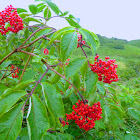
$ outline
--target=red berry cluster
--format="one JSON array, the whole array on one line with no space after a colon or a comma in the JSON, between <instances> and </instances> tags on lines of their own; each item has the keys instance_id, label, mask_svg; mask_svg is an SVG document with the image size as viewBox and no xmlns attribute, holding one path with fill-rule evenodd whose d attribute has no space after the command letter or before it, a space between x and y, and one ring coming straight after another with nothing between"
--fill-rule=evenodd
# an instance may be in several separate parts
<instances>
[{"instance_id":1,"label":"red berry cluster","mask_svg":"<svg viewBox=\"0 0 140 140\"><path fill-rule=\"evenodd\" d=\"M15 78L20 77L16 74L19 73L20 69L19 70L17 66L16 70L14 65L13 64L10 68L12 69L10 70L12 73L12 77Z\"/></svg>"},{"instance_id":2,"label":"red berry cluster","mask_svg":"<svg viewBox=\"0 0 140 140\"><path fill-rule=\"evenodd\" d=\"M89 101L87 100L83 101L85 102L78 100L77 104L76 102L76 107L74 104L72 108L74 111L73 110L71 114L68 114L66 113L67 118L66 116L66 118L67 122L69 120L75 120L75 123L79 126L80 130L82 128L87 131L94 127L95 125L95 121L100 119L103 117L99 116L102 114L102 110L100 102L93 104L95 105L90 106L87 104L84 103Z\"/></svg>"},{"instance_id":3,"label":"red berry cluster","mask_svg":"<svg viewBox=\"0 0 140 140\"><path fill-rule=\"evenodd\" d=\"M94 64L90 64L91 68L92 71L98 74L99 77L98 78L99 81L102 81L102 79L104 83L108 83L111 84L111 82L115 82L119 80L118 77L117 73L116 75L116 71L115 69L119 66L116 64L114 64L116 60L109 60L108 61L109 57L105 57L106 61L101 61L103 60L99 59L99 55L97 55L95 56L95 60Z\"/></svg>"},{"instance_id":4,"label":"red berry cluster","mask_svg":"<svg viewBox=\"0 0 140 140\"><path fill-rule=\"evenodd\" d=\"M22 20L17 13L17 9L15 7L14 9L12 5L9 6L8 5L6 9L1 12L0 13L0 31L2 35L7 35L5 34L9 31L13 31L11 32L17 33L18 31L23 29L24 28L23 26L23 22ZM7 30L5 27L6 23L9 23L10 27L7 27Z\"/></svg>"},{"instance_id":5,"label":"red berry cluster","mask_svg":"<svg viewBox=\"0 0 140 140\"><path fill-rule=\"evenodd\" d=\"M64 121L64 119L61 123L64 125L62 126L69 125L69 123Z\"/></svg>"},{"instance_id":6,"label":"red berry cluster","mask_svg":"<svg viewBox=\"0 0 140 140\"><path fill-rule=\"evenodd\" d=\"M81 44L85 44L85 40L82 40L82 34L81 36L78 32L77 34L78 40L77 48L80 47ZM79 42L80 42L80 43L79 44Z\"/></svg>"},{"instance_id":7,"label":"red berry cluster","mask_svg":"<svg viewBox=\"0 0 140 140\"><path fill-rule=\"evenodd\" d=\"M48 55L49 53L48 49L46 47L43 52L44 52L44 55Z\"/></svg>"}]
</instances>

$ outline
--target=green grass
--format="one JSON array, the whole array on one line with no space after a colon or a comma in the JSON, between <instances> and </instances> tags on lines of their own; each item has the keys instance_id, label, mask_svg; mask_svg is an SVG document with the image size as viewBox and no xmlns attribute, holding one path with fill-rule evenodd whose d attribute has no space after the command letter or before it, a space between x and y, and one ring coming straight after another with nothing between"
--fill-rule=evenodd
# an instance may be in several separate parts
<instances>
[{"instance_id":1,"label":"green grass","mask_svg":"<svg viewBox=\"0 0 140 140\"><path fill-rule=\"evenodd\" d=\"M140 38L139 40L135 40L129 41L129 44L135 46L140 47Z\"/></svg>"}]
</instances>

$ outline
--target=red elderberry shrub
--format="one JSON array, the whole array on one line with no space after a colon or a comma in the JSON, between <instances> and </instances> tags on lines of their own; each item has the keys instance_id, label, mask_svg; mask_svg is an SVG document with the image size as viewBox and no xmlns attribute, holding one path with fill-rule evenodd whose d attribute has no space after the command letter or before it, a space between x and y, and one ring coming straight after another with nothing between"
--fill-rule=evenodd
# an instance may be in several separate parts
<instances>
[{"instance_id":1,"label":"red elderberry shrub","mask_svg":"<svg viewBox=\"0 0 140 140\"><path fill-rule=\"evenodd\" d=\"M14 65L13 64L10 68L12 69L10 70L12 73L12 77L15 78L20 77L16 74L19 73L20 69L19 70L17 66L16 70Z\"/></svg>"},{"instance_id":2,"label":"red elderberry shrub","mask_svg":"<svg viewBox=\"0 0 140 140\"><path fill-rule=\"evenodd\" d=\"M98 77L98 80L101 81L103 80L104 83L107 83L112 84L110 83L115 82L119 80L118 77L117 73L116 75L116 71L115 69L119 66L116 64L114 64L116 60L109 60L109 57L105 57L106 61L101 61L103 60L99 59L99 55L96 55L94 60L95 60L94 64L90 64L91 68L92 71L96 73L97 73Z\"/></svg>"},{"instance_id":3,"label":"red elderberry shrub","mask_svg":"<svg viewBox=\"0 0 140 140\"><path fill-rule=\"evenodd\" d=\"M12 5L9 6L8 5L6 9L1 12L0 13L0 31L2 35L7 35L5 34L9 31L16 33L20 30L21 30L25 27L23 27L23 22L22 20L17 13L17 9L15 7L14 9ZM7 25L11 27L7 27L7 30L5 27L6 24L10 24L9 25Z\"/></svg>"},{"instance_id":4,"label":"red elderberry shrub","mask_svg":"<svg viewBox=\"0 0 140 140\"><path fill-rule=\"evenodd\" d=\"M43 52L44 52L44 55L48 55L49 53L48 49L46 47Z\"/></svg>"},{"instance_id":5,"label":"red elderberry shrub","mask_svg":"<svg viewBox=\"0 0 140 140\"><path fill-rule=\"evenodd\" d=\"M81 130L82 128L87 131L94 127L95 125L95 121L100 119L103 117L99 116L102 114L102 110L100 102L96 103L91 106L90 106L87 104L85 104L89 101L87 100L83 101L85 102L78 100L78 101L75 106L74 104L72 108L73 110L71 114L68 114L66 113L67 118L66 116L66 118L67 122L69 120L74 120L77 125L78 125Z\"/></svg>"}]
</instances>

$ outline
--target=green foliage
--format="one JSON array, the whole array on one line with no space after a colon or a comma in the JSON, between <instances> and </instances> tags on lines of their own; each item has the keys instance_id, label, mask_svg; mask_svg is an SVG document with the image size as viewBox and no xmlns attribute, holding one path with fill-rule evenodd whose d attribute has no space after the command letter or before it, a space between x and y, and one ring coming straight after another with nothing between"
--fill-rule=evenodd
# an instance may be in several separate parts
<instances>
[{"instance_id":1,"label":"green foliage","mask_svg":"<svg viewBox=\"0 0 140 140\"><path fill-rule=\"evenodd\" d=\"M66 68L66 72L65 70L66 74L67 79L68 78L76 74L76 73L84 64L86 60L86 58L78 58L76 59L71 62L70 63Z\"/></svg>"},{"instance_id":2,"label":"green foliage","mask_svg":"<svg viewBox=\"0 0 140 140\"><path fill-rule=\"evenodd\" d=\"M74 31L66 33L65 33L61 39L60 49L60 53L62 57L62 62L68 58L69 58L69 57L76 48L77 44L77 35L75 31L73 32Z\"/></svg>"},{"instance_id":3,"label":"green foliage","mask_svg":"<svg viewBox=\"0 0 140 140\"><path fill-rule=\"evenodd\" d=\"M86 96L90 96L88 95L92 93L94 89L98 79L98 75L95 73L94 73L90 70L89 69L86 73L85 77L86 91Z\"/></svg>"},{"instance_id":4,"label":"green foliage","mask_svg":"<svg viewBox=\"0 0 140 140\"><path fill-rule=\"evenodd\" d=\"M106 139L125 140L133 139L138 140L140 137L140 132L139 128L140 124L140 80L139 76L140 70L139 60L140 56L139 40L132 41L128 42L128 41L115 38L110 39L99 35L96 35L92 32L82 28L79 24L79 20L67 12L62 12L56 4L49 0L34 0L42 2L35 5L29 5L29 14L27 10L20 8L17 9L19 16L23 19L25 28L17 33L9 32L5 35L0 35L0 140L8 140L6 139L17 140L70 140L75 139L86 140L102 140ZM79 128L74 121L70 121L68 125L63 126L62 122L66 120L66 113L71 114L73 105L79 100L88 100L88 105L92 106L95 103L100 102L102 110L102 119L95 121L95 127L89 131L85 131ZM98 75L91 70L89 64L94 63L94 59L96 52L103 60L107 55L112 59L116 59L116 63L118 64L118 74L120 79L120 83L108 84L98 81ZM64 19L68 22L70 26L57 30L53 27L49 27L47 22L56 16ZM80 46L81 41L78 41L77 33L82 34L82 40L85 40L85 45L81 47L77 48L78 42ZM35 15L41 12L45 15L36 19ZM17 78L13 78L13 74L18 74ZM47 54L43 51L48 50ZM31 22L33 25L28 26Z\"/></svg>"},{"instance_id":5,"label":"green foliage","mask_svg":"<svg viewBox=\"0 0 140 140\"><path fill-rule=\"evenodd\" d=\"M21 109L24 103L25 102L21 102L21 103L17 105L8 112L7 112L0 117L0 139L6 140L8 139L12 139L12 140L16 139L16 138L18 135L20 131L22 124L22 122L23 114Z\"/></svg>"},{"instance_id":6,"label":"green foliage","mask_svg":"<svg viewBox=\"0 0 140 140\"><path fill-rule=\"evenodd\" d=\"M44 90L44 95L46 100L46 104L51 114L52 112L54 119L55 117L55 121L58 123L60 123L59 118L62 117L63 119L64 115L64 107L60 93L57 92L55 88L55 87L48 83L42 83Z\"/></svg>"},{"instance_id":7,"label":"green foliage","mask_svg":"<svg viewBox=\"0 0 140 140\"><path fill-rule=\"evenodd\" d=\"M30 11L33 15L37 14L38 8L36 5L32 4L33 5L29 5L29 9Z\"/></svg>"},{"instance_id":8,"label":"green foliage","mask_svg":"<svg viewBox=\"0 0 140 140\"><path fill-rule=\"evenodd\" d=\"M40 99L37 95L33 95L31 99L30 106L31 106L31 110L29 107L28 113L29 115L27 117L28 128L30 131L29 133L30 139L36 139L38 140L42 138L45 133L49 128L50 124L49 126L49 121L47 115L47 111L44 105Z\"/></svg>"}]
</instances>

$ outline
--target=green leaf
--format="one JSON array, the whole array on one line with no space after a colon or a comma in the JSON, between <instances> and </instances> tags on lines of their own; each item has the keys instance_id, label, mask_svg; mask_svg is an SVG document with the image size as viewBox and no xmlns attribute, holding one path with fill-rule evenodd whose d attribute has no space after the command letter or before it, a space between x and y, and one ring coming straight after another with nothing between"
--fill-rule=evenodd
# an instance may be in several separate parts
<instances>
[{"instance_id":1,"label":"green leaf","mask_svg":"<svg viewBox=\"0 0 140 140\"><path fill-rule=\"evenodd\" d=\"M122 107L109 102L107 103L110 105L110 109L115 113L112 114L115 114L120 118L122 119L124 114L123 108Z\"/></svg>"},{"instance_id":2,"label":"green leaf","mask_svg":"<svg viewBox=\"0 0 140 140\"><path fill-rule=\"evenodd\" d=\"M32 14L24 13L20 13L19 16L23 19L26 17L30 16Z\"/></svg>"},{"instance_id":3,"label":"green leaf","mask_svg":"<svg viewBox=\"0 0 140 140\"><path fill-rule=\"evenodd\" d=\"M105 123L109 122L109 117L111 116L111 112L110 109L106 104L105 106L104 104L103 109L105 116Z\"/></svg>"},{"instance_id":4,"label":"green leaf","mask_svg":"<svg viewBox=\"0 0 140 140\"><path fill-rule=\"evenodd\" d=\"M64 118L65 115L64 110L64 106L62 101L61 94L56 91L55 87L48 83L45 82L43 83L42 84L44 88L45 94L45 98L47 102L46 101L48 109L55 117L57 123L60 123L59 118L61 118L59 117Z\"/></svg>"},{"instance_id":5,"label":"green leaf","mask_svg":"<svg viewBox=\"0 0 140 140\"><path fill-rule=\"evenodd\" d=\"M37 72L32 70L28 70L30 71L25 72L24 77L23 75L22 81L33 80L35 75L37 74Z\"/></svg>"},{"instance_id":6,"label":"green leaf","mask_svg":"<svg viewBox=\"0 0 140 140\"><path fill-rule=\"evenodd\" d=\"M80 77L78 73L76 73L73 77L73 85L78 89L80 89L80 85L81 85L80 81Z\"/></svg>"},{"instance_id":7,"label":"green leaf","mask_svg":"<svg viewBox=\"0 0 140 140\"><path fill-rule=\"evenodd\" d=\"M71 102L73 103L71 104L75 104L78 100L78 97L76 95L73 91L70 91L70 97L69 97Z\"/></svg>"},{"instance_id":8,"label":"green leaf","mask_svg":"<svg viewBox=\"0 0 140 140\"><path fill-rule=\"evenodd\" d=\"M46 2L51 9L58 15L60 11L57 5L52 2L48 1L46 1Z\"/></svg>"},{"instance_id":9,"label":"green leaf","mask_svg":"<svg viewBox=\"0 0 140 140\"><path fill-rule=\"evenodd\" d=\"M17 85L14 89L15 90L19 90L25 87L29 84L35 81L33 80L26 80L28 81L24 81Z\"/></svg>"},{"instance_id":10,"label":"green leaf","mask_svg":"<svg viewBox=\"0 0 140 140\"><path fill-rule=\"evenodd\" d=\"M71 18L66 18L67 22L72 26L76 27L77 28L81 28L81 26Z\"/></svg>"},{"instance_id":11,"label":"green leaf","mask_svg":"<svg viewBox=\"0 0 140 140\"><path fill-rule=\"evenodd\" d=\"M29 36L29 29L27 27L24 32L24 36L26 40Z\"/></svg>"},{"instance_id":12,"label":"green leaf","mask_svg":"<svg viewBox=\"0 0 140 140\"><path fill-rule=\"evenodd\" d=\"M94 90L93 89L92 94L90 94L88 98L89 98L89 104L92 105L96 102L98 98L97 97L97 89L95 87Z\"/></svg>"},{"instance_id":13,"label":"green leaf","mask_svg":"<svg viewBox=\"0 0 140 140\"><path fill-rule=\"evenodd\" d=\"M49 55L53 55L55 51L55 47L53 45L50 50Z\"/></svg>"},{"instance_id":14,"label":"green leaf","mask_svg":"<svg viewBox=\"0 0 140 140\"><path fill-rule=\"evenodd\" d=\"M50 8L48 11L48 6L44 11L44 18L50 18L51 17L51 13Z\"/></svg>"},{"instance_id":15,"label":"green leaf","mask_svg":"<svg viewBox=\"0 0 140 140\"><path fill-rule=\"evenodd\" d=\"M49 124L47 115L47 111L44 105L40 99L37 95L33 94L31 100L31 110L28 118L27 119L28 121L27 122L30 128L31 132L31 139L34 140L40 140L48 129L49 129L50 125Z\"/></svg>"},{"instance_id":16,"label":"green leaf","mask_svg":"<svg viewBox=\"0 0 140 140\"><path fill-rule=\"evenodd\" d=\"M29 23L30 22L32 21L35 22L43 24L44 23L39 20L35 18L31 17L26 17L28 18L24 19L24 21Z\"/></svg>"},{"instance_id":17,"label":"green leaf","mask_svg":"<svg viewBox=\"0 0 140 140\"><path fill-rule=\"evenodd\" d=\"M83 80L85 77L86 72L88 68L88 63L87 60L81 68L80 71L82 75Z\"/></svg>"},{"instance_id":18,"label":"green leaf","mask_svg":"<svg viewBox=\"0 0 140 140\"><path fill-rule=\"evenodd\" d=\"M27 127L23 127L25 128L22 128L20 133L18 137L19 137L19 139L17 138L16 140L29 140L28 130Z\"/></svg>"},{"instance_id":19,"label":"green leaf","mask_svg":"<svg viewBox=\"0 0 140 140\"><path fill-rule=\"evenodd\" d=\"M72 135L71 135L67 133L56 133L57 140L73 140L73 139Z\"/></svg>"},{"instance_id":20,"label":"green leaf","mask_svg":"<svg viewBox=\"0 0 140 140\"><path fill-rule=\"evenodd\" d=\"M123 140L138 140L140 139L136 136L130 134L126 134L128 135L125 135L125 139Z\"/></svg>"},{"instance_id":21,"label":"green leaf","mask_svg":"<svg viewBox=\"0 0 140 140\"><path fill-rule=\"evenodd\" d=\"M137 120L140 121L140 111L137 110L133 108L128 108L128 114L130 115Z\"/></svg>"},{"instance_id":22,"label":"green leaf","mask_svg":"<svg viewBox=\"0 0 140 140\"><path fill-rule=\"evenodd\" d=\"M0 97L2 94L7 88L6 86L0 83Z\"/></svg>"},{"instance_id":23,"label":"green leaf","mask_svg":"<svg viewBox=\"0 0 140 140\"><path fill-rule=\"evenodd\" d=\"M72 15L70 13L69 18L72 19L76 20L76 18Z\"/></svg>"},{"instance_id":24,"label":"green leaf","mask_svg":"<svg viewBox=\"0 0 140 140\"><path fill-rule=\"evenodd\" d=\"M43 10L46 6L47 5L42 5L38 7L38 13L42 12Z\"/></svg>"},{"instance_id":25,"label":"green leaf","mask_svg":"<svg viewBox=\"0 0 140 140\"><path fill-rule=\"evenodd\" d=\"M36 38L40 37L40 36L48 34L52 29L50 28L46 28L41 30L36 34Z\"/></svg>"},{"instance_id":26,"label":"green leaf","mask_svg":"<svg viewBox=\"0 0 140 140\"><path fill-rule=\"evenodd\" d=\"M66 73L66 77L68 78L76 74L76 73L84 64L86 60L86 58L79 58L75 59L69 63L69 66L68 64L65 71Z\"/></svg>"},{"instance_id":27,"label":"green leaf","mask_svg":"<svg viewBox=\"0 0 140 140\"><path fill-rule=\"evenodd\" d=\"M63 16L67 15L69 12L70 11L67 11L63 13Z\"/></svg>"},{"instance_id":28,"label":"green leaf","mask_svg":"<svg viewBox=\"0 0 140 140\"><path fill-rule=\"evenodd\" d=\"M4 68L9 66L12 62L13 61L8 61L6 62L1 64L1 67Z\"/></svg>"},{"instance_id":29,"label":"green leaf","mask_svg":"<svg viewBox=\"0 0 140 140\"><path fill-rule=\"evenodd\" d=\"M38 4L37 5L38 9L39 7L45 5L45 3L40 3Z\"/></svg>"},{"instance_id":30,"label":"green leaf","mask_svg":"<svg viewBox=\"0 0 140 140\"><path fill-rule=\"evenodd\" d=\"M23 12L27 12L28 11L22 8L17 8L17 12L18 14Z\"/></svg>"},{"instance_id":31,"label":"green leaf","mask_svg":"<svg viewBox=\"0 0 140 140\"><path fill-rule=\"evenodd\" d=\"M7 93L2 95L0 101L0 115L1 115L7 111L21 98L28 93L24 92L26 91L21 90L15 91L11 90Z\"/></svg>"},{"instance_id":32,"label":"green leaf","mask_svg":"<svg viewBox=\"0 0 140 140\"><path fill-rule=\"evenodd\" d=\"M97 88L102 95L105 93L105 88L99 83L97 83Z\"/></svg>"},{"instance_id":33,"label":"green leaf","mask_svg":"<svg viewBox=\"0 0 140 140\"><path fill-rule=\"evenodd\" d=\"M37 14L38 8L36 5L32 4L33 5L29 5L29 9L30 11L33 15Z\"/></svg>"},{"instance_id":34,"label":"green leaf","mask_svg":"<svg viewBox=\"0 0 140 140\"><path fill-rule=\"evenodd\" d=\"M70 31L72 32L65 33L62 37L60 41L61 41L60 46L60 52L62 56L62 61L63 61L68 58L77 47L77 33L74 31Z\"/></svg>"},{"instance_id":35,"label":"green leaf","mask_svg":"<svg viewBox=\"0 0 140 140\"><path fill-rule=\"evenodd\" d=\"M97 49L99 46L99 40L97 40L97 37L91 32L85 29L81 28L80 30L79 28L79 33L87 37L85 39L88 44L91 48L93 55L95 54Z\"/></svg>"},{"instance_id":36,"label":"green leaf","mask_svg":"<svg viewBox=\"0 0 140 140\"><path fill-rule=\"evenodd\" d=\"M75 31L75 28L70 26L68 27L66 27L61 29L57 31L53 34L49 43L50 46L57 38L58 38L65 33L72 30L73 31Z\"/></svg>"},{"instance_id":37,"label":"green leaf","mask_svg":"<svg viewBox=\"0 0 140 140\"><path fill-rule=\"evenodd\" d=\"M25 102L21 102L21 103L17 105L9 111L4 114L0 117L0 139L3 140L15 140L17 137L21 129L22 124L23 114L21 109L24 103Z\"/></svg>"},{"instance_id":38,"label":"green leaf","mask_svg":"<svg viewBox=\"0 0 140 140\"><path fill-rule=\"evenodd\" d=\"M45 132L47 133L43 136L42 140L56 140L56 136L48 132Z\"/></svg>"},{"instance_id":39,"label":"green leaf","mask_svg":"<svg viewBox=\"0 0 140 140\"><path fill-rule=\"evenodd\" d=\"M86 91L86 95L88 96L91 92L92 94L92 92L94 89L98 79L98 75L89 69L90 70L87 70L85 77Z\"/></svg>"},{"instance_id":40,"label":"green leaf","mask_svg":"<svg viewBox=\"0 0 140 140\"><path fill-rule=\"evenodd\" d=\"M57 83L61 77L57 74L55 74L55 76L51 78L50 83L53 84ZM57 72L61 74L62 72L62 68L60 67L59 66Z\"/></svg>"}]
</instances>

